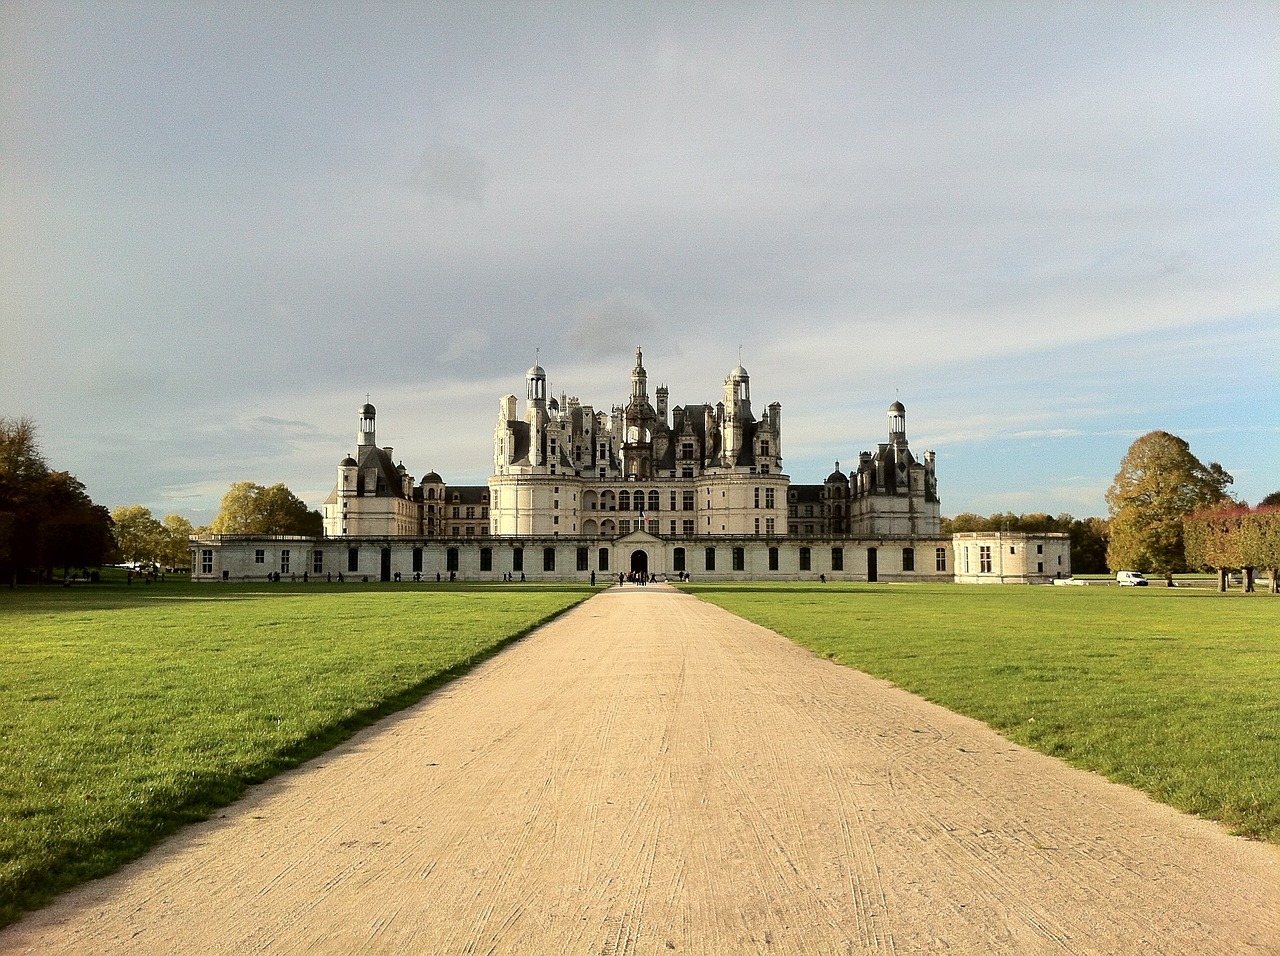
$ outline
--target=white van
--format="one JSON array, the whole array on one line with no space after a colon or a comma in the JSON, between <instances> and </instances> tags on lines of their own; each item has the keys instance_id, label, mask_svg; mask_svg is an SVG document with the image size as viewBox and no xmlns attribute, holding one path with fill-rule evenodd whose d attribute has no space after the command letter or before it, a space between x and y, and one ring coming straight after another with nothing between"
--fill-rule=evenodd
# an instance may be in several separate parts
<instances>
[{"instance_id":1,"label":"white van","mask_svg":"<svg viewBox=\"0 0 1280 956\"><path fill-rule=\"evenodd\" d=\"M1148 581L1142 573L1131 571L1118 571L1116 577L1117 583L1121 586L1148 586Z\"/></svg>"}]
</instances>

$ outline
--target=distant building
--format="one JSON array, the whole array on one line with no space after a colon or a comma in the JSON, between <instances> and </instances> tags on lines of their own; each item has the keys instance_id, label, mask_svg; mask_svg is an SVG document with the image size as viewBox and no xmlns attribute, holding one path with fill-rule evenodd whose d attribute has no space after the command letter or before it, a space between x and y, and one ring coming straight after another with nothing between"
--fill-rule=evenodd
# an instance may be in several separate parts
<instances>
[{"instance_id":1,"label":"distant building","mask_svg":"<svg viewBox=\"0 0 1280 956\"><path fill-rule=\"evenodd\" d=\"M749 374L740 364L725 377L721 402L670 407L668 388L658 385L651 400L642 352L637 350L628 400L603 412L565 395L549 399L546 371L537 364L526 373L523 414L514 393L500 398L494 434L493 472L487 486L450 486L434 471L416 482L390 448L377 446L373 405L361 406L356 451L339 462L334 490L324 504L324 538L271 543L268 539L209 537L198 540L194 576L198 579L240 579L279 574L387 580L456 577L467 579L561 579L630 572L721 579L809 579L882 581L959 580L1039 581L1070 573L1064 544L1051 535L1027 538L1025 544L1053 560L1001 563L1001 573L955 568L953 541L942 537L934 452L917 459L908 447L905 406L896 401L889 406L887 440L860 454L847 474L837 467L820 485L793 484L783 469L782 407L774 401L758 419L752 409ZM966 536L965 548L1013 547L1007 534L999 542L980 544ZM984 566L977 550L970 565Z\"/></svg>"}]
</instances>

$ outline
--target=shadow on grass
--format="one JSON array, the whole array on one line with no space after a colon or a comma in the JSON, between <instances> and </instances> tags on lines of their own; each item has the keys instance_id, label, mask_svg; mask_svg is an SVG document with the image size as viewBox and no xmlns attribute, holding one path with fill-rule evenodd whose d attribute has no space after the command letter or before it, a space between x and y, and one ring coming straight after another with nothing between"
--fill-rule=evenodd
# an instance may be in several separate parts
<instances>
[{"instance_id":1,"label":"shadow on grass","mask_svg":"<svg viewBox=\"0 0 1280 956\"><path fill-rule=\"evenodd\" d=\"M90 845L70 846L44 862L43 868L13 882L5 898L0 898L0 930L20 919L24 912L40 908L80 884L112 874L188 824L204 821L244 796L248 789L320 756L374 724L417 703L585 601L594 594L586 593L579 601L537 621L464 660L370 706L322 728L306 740L266 756L261 762L235 773L211 774L193 778L176 799L165 803L140 807ZM560 590L584 590L580 585ZM545 587L525 585L545 592ZM136 600L120 606L136 606ZM464 590L464 586L454 585L453 590ZM506 585L518 590L521 585Z\"/></svg>"}]
</instances>

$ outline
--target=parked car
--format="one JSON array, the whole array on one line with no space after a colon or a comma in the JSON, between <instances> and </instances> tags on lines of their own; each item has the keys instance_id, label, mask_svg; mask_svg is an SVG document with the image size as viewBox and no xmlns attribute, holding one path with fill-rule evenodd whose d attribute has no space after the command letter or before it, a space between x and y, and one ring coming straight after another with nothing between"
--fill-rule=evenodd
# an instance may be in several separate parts
<instances>
[{"instance_id":1,"label":"parked car","mask_svg":"<svg viewBox=\"0 0 1280 956\"><path fill-rule=\"evenodd\" d=\"M1070 576L1053 579L1052 584L1059 586L1085 586L1087 582Z\"/></svg>"},{"instance_id":2,"label":"parked car","mask_svg":"<svg viewBox=\"0 0 1280 956\"><path fill-rule=\"evenodd\" d=\"M1142 573L1133 571L1118 571L1116 577L1117 583L1121 586L1148 586L1148 581Z\"/></svg>"}]
</instances>

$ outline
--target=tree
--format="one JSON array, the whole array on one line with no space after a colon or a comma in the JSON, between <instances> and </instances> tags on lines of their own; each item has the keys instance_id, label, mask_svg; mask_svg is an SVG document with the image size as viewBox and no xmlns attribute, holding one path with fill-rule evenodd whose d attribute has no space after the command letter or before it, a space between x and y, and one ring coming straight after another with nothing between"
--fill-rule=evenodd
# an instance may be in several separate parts
<instances>
[{"instance_id":1,"label":"tree","mask_svg":"<svg viewBox=\"0 0 1280 956\"><path fill-rule=\"evenodd\" d=\"M1209 509L1188 517L1185 523L1185 547L1187 564L1213 568L1219 572L1219 590L1226 590L1226 571L1238 569L1242 571L1242 588L1247 591L1253 590L1253 569L1262 569L1269 573L1271 594L1280 592L1280 508L1261 507L1251 510L1245 507Z\"/></svg>"},{"instance_id":2,"label":"tree","mask_svg":"<svg viewBox=\"0 0 1280 956\"><path fill-rule=\"evenodd\" d=\"M1280 491L1276 491L1269 494L1259 502L1259 507L1280 507Z\"/></svg>"},{"instance_id":3,"label":"tree","mask_svg":"<svg viewBox=\"0 0 1280 956\"><path fill-rule=\"evenodd\" d=\"M23 572L36 572L41 578L50 577L55 566L67 568L99 566L112 546L112 523L106 509L93 503L83 484L67 472L51 470L40 451L35 426L30 418L0 418L0 567L12 586Z\"/></svg>"},{"instance_id":4,"label":"tree","mask_svg":"<svg viewBox=\"0 0 1280 956\"><path fill-rule=\"evenodd\" d=\"M119 506L110 512L115 525L118 556L125 562L151 565L158 563L164 547L165 530L163 525L154 518L150 509L140 505Z\"/></svg>"},{"instance_id":5,"label":"tree","mask_svg":"<svg viewBox=\"0 0 1280 956\"><path fill-rule=\"evenodd\" d=\"M170 514L163 519L165 535L165 546L161 556L163 565L172 568L188 567L191 561L190 546L190 538L194 531L191 521L180 515Z\"/></svg>"},{"instance_id":6,"label":"tree","mask_svg":"<svg viewBox=\"0 0 1280 956\"><path fill-rule=\"evenodd\" d=\"M1186 441L1165 431L1153 431L1136 440L1121 461L1120 469L1106 494L1111 516L1107 561L1111 569L1129 569L1160 574L1171 584L1173 573L1185 569L1184 542L1184 518L1201 509L1231 501L1226 489L1233 479L1218 463L1205 465L1192 454Z\"/></svg>"},{"instance_id":7,"label":"tree","mask_svg":"<svg viewBox=\"0 0 1280 956\"><path fill-rule=\"evenodd\" d=\"M311 510L284 485L279 483L265 487L247 481L234 483L222 499L220 512L210 527L211 532L217 534L273 535L294 535L319 536L323 530L323 518L319 512Z\"/></svg>"}]
</instances>

